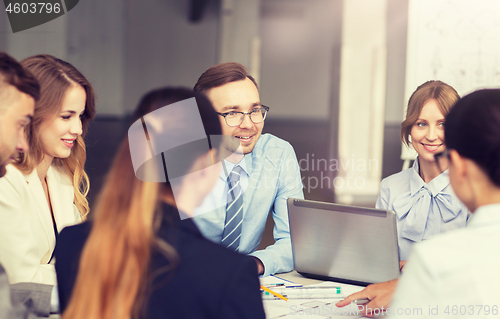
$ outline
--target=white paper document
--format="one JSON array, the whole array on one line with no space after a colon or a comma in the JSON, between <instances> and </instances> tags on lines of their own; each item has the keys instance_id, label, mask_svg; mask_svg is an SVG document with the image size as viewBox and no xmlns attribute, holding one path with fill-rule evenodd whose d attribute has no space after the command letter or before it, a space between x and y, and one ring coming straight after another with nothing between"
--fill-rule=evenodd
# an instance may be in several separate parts
<instances>
[{"instance_id":1,"label":"white paper document","mask_svg":"<svg viewBox=\"0 0 500 319\"><path fill-rule=\"evenodd\" d=\"M297 299L291 298L286 301L280 299L276 300L263 299L264 307L267 319L281 319L304 318L310 319L347 318L365 318L358 312L356 304L352 304L342 308L337 308L334 304L353 293L362 290L364 287L332 282L324 282L319 284L304 286L305 287L341 287L341 293L334 298ZM261 285L267 287L272 290L274 285L276 291L284 291L284 286L293 287L294 284L297 287L301 287L301 285L297 285L289 281L271 276L261 279ZM293 288L285 288L288 290Z\"/></svg>"}]
</instances>

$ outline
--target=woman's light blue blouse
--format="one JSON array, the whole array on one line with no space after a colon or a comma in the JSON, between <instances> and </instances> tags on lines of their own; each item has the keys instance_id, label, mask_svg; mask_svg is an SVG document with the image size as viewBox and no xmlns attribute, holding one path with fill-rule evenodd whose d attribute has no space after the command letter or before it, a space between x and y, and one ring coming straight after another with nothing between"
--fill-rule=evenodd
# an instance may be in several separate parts
<instances>
[{"instance_id":1,"label":"woman's light blue blouse","mask_svg":"<svg viewBox=\"0 0 500 319\"><path fill-rule=\"evenodd\" d=\"M454 193L450 184L447 170L426 184L419 174L418 157L412 167L382 180L379 194L376 204L376 208L391 210L396 213L400 260L407 260L414 244L438 234L455 229L465 227L470 214L468 210L459 200Z\"/></svg>"}]
</instances>

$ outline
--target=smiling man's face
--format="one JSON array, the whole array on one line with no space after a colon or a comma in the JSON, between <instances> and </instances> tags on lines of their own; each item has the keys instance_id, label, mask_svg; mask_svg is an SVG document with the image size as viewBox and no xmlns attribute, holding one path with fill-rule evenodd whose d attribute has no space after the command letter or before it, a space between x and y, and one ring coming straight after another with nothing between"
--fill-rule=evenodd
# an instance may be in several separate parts
<instances>
[{"instance_id":1,"label":"smiling man's face","mask_svg":"<svg viewBox=\"0 0 500 319\"><path fill-rule=\"evenodd\" d=\"M258 89L250 79L247 78L243 80L232 82L210 89L208 96L213 105L216 112L223 113L227 113L232 111L248 113L254 109L261 107L260 99ZM256 124L252 122L249 116L245 115L241 125L232 127L227 125L223 116L220 116L223 135L229 135L237 138L240 142L244 154L251 153L263 131L264 122Z\"/></svg>"}]
</instances>

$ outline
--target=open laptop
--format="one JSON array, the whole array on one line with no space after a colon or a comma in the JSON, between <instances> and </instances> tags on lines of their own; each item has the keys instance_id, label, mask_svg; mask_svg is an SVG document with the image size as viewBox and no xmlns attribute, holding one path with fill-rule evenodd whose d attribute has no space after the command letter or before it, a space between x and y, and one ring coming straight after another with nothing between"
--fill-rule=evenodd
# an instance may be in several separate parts
<instances>
[{"instance_id":1,"label":"open laptop","mask_svg":"<svg viewBox=\"0 0 500 319\"><path fill-rule=\"evenodd\" d=\"M395 212L391 211L343 205L314 201L289 198L287 202L294 262L296 271L307 277L323 280L330 280L345 283L365 286L372 283L381 282L397 278L400 274L399 265L399 255Z\"/></svg>"}]
</instances>

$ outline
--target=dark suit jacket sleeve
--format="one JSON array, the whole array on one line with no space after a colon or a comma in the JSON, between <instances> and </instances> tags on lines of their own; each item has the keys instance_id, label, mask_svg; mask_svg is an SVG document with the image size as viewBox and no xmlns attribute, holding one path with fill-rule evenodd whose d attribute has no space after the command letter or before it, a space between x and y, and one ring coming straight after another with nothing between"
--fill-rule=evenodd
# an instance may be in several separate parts
<instances>
[{"instance_id":1,"label":"dark suit jacket sleeve","mask_svg":"<svg viewBox=\"0 0 500 319\"><path fill-rule=\"evenodd\" d=\"M235 318L242 319L254 319L265 318L261 294L260 293L260 284L258 279L256 262L251 258L242 258L242 262L239 267L236 268L229 284L226 290L223 304L220 308L222 312L220 318L235 319Z\"/></svg>"},{"instance_id":2,"label":"dark suit jacket sleeve","mask_svg":"<svg viewBox=\"0 0 500 319\"><path fill-rule=\"evenodd\" d=\"M69 302L75 281L76 281L79 264L80 256L91 228L91 224L88 222L64 228L59 234L57 243L55 249L56 264L55 265L58 283L59 301L61 314L65 310Z\"/></svg>"}]
</instances>

